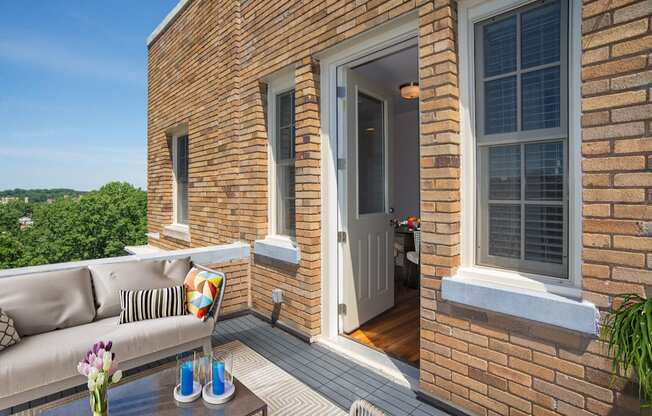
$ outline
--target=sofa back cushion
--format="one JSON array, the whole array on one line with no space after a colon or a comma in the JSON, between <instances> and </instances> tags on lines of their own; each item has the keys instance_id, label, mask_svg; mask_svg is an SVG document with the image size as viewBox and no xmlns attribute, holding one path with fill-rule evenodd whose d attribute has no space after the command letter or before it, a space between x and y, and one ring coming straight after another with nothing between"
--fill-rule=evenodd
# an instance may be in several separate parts
<instances>
[{"instance_id":1,"label":"sofa back cushion","mask_svg":"<svg viewBox=\"0 0 652 416\"><path fill-rule=\"evenodd\" d=\"M78 269L37 273L6 278L0 278L0 308L13 319L16 329L21 336L28 336L84 324L92 322L95 316L91 279L89 270L85 268Z\"/></svg>"},{"instance_id":2,"label":"sofa back cushion","mask_svg":"<svg viewBox=\"0 0 652 416\"><path fill-rule=\"evenodd\" d=\"M180 285L183 285L186 277L191 268L191 257L186 257L173 260L166 261L164 269L164 273L166 277L175 281Z\"/></svg>"},{"instance_id":3,"label":"sofa back cushion","mask_svg":"<svg viewBox=\"0 0 652 416\"><path fill-rule=\"evenodd\" d=\"M166 260L134 260L119 263L95 265L89 266L91 272L93 288L95 295L95 306L97 307L96 320L119 315L121 310L119 292L123 290L151 289L178 286L179 282L166 276L165 272Z\"/></svg>"}]
</instances>

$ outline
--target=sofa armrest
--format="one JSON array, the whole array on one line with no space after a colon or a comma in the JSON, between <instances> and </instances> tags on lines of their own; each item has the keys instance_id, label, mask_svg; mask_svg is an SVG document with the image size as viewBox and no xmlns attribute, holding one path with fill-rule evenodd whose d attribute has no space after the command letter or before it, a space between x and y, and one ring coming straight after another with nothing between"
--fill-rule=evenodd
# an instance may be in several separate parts
<instances>
[{"instance_id":1,"label":"sofa armrest","mask_svg":"<svg viewBox=\"0 0 652 416\"><path fill-rule=\"evenodd\" d=\"M214 321L214 325L216 325L218 320L221 309L222 303L224 296L225 290L227 283L227 278L226 273L212 269L206 266L201 265L193 262L193 266L201 270L221 275L222 277L222 282L218 299L218 304L214 311L213 317Z\"/></svg>"}]
</instances>

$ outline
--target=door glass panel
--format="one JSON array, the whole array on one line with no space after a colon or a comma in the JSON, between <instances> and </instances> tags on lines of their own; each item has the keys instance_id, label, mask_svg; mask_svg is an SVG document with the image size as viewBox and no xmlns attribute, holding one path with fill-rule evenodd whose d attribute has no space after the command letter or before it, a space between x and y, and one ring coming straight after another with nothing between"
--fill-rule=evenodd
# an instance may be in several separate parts
<instances>
[{"instance_id":1,"label":"door glass panel","mask_svg":"<svg viewBox=\"0 0 652 416\"><path fill-rule=\"evenodd\" d=\"M384 117L383 102L362 93L358 93L357 102L358 176L358 214L364 214L385 212L385 151Z\"/></svg>"}]
</instances>

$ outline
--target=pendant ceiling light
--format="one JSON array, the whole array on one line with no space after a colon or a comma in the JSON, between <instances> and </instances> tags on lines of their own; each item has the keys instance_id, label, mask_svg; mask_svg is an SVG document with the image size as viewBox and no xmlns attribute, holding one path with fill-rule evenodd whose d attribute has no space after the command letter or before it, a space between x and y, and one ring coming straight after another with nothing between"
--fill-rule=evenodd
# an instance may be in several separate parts
<instances>
[{"instance_id":1,"label":"pendant ceiling light","mask_svg":"<svg viewBox=\"0 0 652 416\"><path fill-rule=\"evenodd\" d=\"M409 83L403 84L399 86L401 97L408 100L418 99L419 95L419 82L411 82Z\"/></svg>"}]
</instances>

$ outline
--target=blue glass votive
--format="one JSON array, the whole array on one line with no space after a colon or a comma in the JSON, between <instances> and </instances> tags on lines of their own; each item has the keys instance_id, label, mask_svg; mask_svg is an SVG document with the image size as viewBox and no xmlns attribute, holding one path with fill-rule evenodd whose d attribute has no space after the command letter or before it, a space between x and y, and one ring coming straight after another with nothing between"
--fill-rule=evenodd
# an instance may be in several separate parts
<instances>
[{"instance_id":1,"label":"blue glass votive","mask_svg":"<svg viewBox=\"0 0 652 416\"><path fill-rule=\"evenodd\" d=\"M218 395L224 394L225 390L225 363L220 361L213 361L212 366L212 390L213 394Z\"/></svg>"},{"instance_id":2,"label":"blue glass votive","mask_svg":"<svg viewBox=\"0 0 652 416\"><path fill-rule=\"evenodd\" d=\"M194 389L193 382L193 365L192 361L186 361L181 366L181 395L187 396L192 394Z\"/></svg>"}]
</instances>

